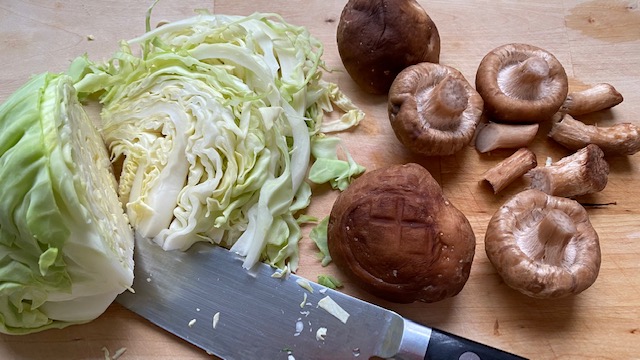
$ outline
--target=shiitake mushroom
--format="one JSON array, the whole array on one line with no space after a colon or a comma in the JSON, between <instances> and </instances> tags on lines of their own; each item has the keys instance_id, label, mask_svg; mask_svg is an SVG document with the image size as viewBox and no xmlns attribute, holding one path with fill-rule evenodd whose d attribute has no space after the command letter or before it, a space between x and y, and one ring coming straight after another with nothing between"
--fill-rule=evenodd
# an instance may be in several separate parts
<instances>
[{"instance_id":1,"label":"shiitake mushroom","mask_svg":"<svg viewBox=\"0 0 640 360\"><path fill-rule=\"evenodd\" d=\"M586 210L575 200L549 195L534 188L517 194L508 200L498 209L489 222L485 237L485 250L489 259L507 285L526 295L537 298L558 298L580 293L590 287L595 281L599 272L601 261L599 238L590 221Z\"/></svg>"},{"instance_id":2,"label":"shiitake mushroom","mask_svg":"<svg viewBox=\"0 0 640 360\"><path fill-rule=\"evenodd\" d=\"M406 147L415 153L427 156L446 156L459 151L472 140L483 111L483 100L458 69L444 65L424 62L407 67L401 71L391 85L388 98L388 114L391 126L398 140Z\"/></svg>"},{"instance_id":3,"label":"shiitake mushroom","mask_svg":"<svg viewBox=\"0 0 640 360\"><path fill-rule=\"evenodd\" d=\"M444 195L440 186L427 170L418 164L395 165L371 171L358 178L338 197L333 206L328 223L328 246L330 254L337 267L364 289L379 297L393 302L408 303L416 301L433 302L454 296L460 292L468 279L475 251L475 236L468 220Z\"/></svg>"},{"instance_id":4,"label":"shiitake mushroom","mask_svg":"<svg viewBox=\"0 0 640 360\"><path fill-rule=\"evenodd\" d=\"M529 44L512 43L500 46L492 50L481 60L476 73L476 89L483 99L486 113L496 121L510 123L538 123L548 120L561 108L568 94L568 79L564 68L555 56L546 50Z\"/></svg>"},{"instance_id":5,"label":"shiitake mushroom","mask_svg":"<svg viewBox=\"0 0 640 360\"><path fill-rule=\"evenodd\" d=\"M337 42L339 54L347 72L362 89L373 94L386 94L397 74L408 66L422 62L438 63L440 54L440 38L436 25L416 0L398 0L394 1L378 0L349 0L343 9L337 30Z\"/></svg>"}]
</instances>

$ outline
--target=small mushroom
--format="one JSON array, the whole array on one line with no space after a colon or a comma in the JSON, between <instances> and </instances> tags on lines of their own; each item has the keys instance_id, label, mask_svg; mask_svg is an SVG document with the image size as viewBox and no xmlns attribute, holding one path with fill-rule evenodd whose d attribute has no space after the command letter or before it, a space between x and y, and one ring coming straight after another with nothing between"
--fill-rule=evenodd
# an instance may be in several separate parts
<instances>
[{"instance_id":1,"label":"small mushroom","mask_svg":"<svg viewBox=\"0 0 640 360\"><path fill-rule=\"evenodd\" d=\"M623 101L623 97L612 85L605 83L600 83L582 91L570 92L564 102L560 110L561 112L566 113L572 116L577 116L586 114L610 108L619 104Z\"/></svg>"},{"instance_id":2,"label":"small mushroom","mask_svg":"<svg viewBox=\"0 0 640 360\"><path fill-rule=\"evenodd\" d=\"M557 142L568 149L575 150L584 147L588 144L594 144L601 148L605 155L633 155L640 150L640 128L634 124L628 123L619 123L609 127L602 127L584 124L583 122L576 120L569 114L564 114L560 121L553 123L551 130L548 135Z\"/></svg>"},{"instance_id":3,"label":"small mushroom","mask_svg":"<svg viewBox=\"0 0 640 360\"><path fill-rule=\"evenodd\" d=\"M529 296L539 298L558 298L582 292L594 283L598 275L601 262L601 253L598 236L591 224L586 210L577 202L570 199L548 195L538 190L530 189L517 194L500 207L490 220L485 237L485 250L489 259L507 285Z\"/></svg>"},{"instance_id":4,"label":"small mushroom","mask_svg":"<svg viewBox=\"0 0 640 360\"><path fill-rule=\"evenodd\" d=\"M440 50L440 39L438 29L433 21L416 0L407 0L385 1L379 0L349 0L343 9L337 30L337 42L339 54L348 73L361 88L370 93L377 94L386 94L396 75L408 66L422 62L439 62Z\"/></svg>"},{"instance_id":5,"label":"small mushroom","mask_svg":"<svg viewBox=\"0 0 640 360\"><path fill-rule=\"evenodd\" d=\"M471 226L464 214L454 207L444 195L440 186L427 170L416 164L391 166L366 173L355 180L336 200L331 211L328 224L328 246L330 255L339 269L370 293L393 302L406 303L417 301L434 302L459 294L468 279L475 251L475 237Z\"/></svg>"},{"instance_id":6,"label":"small mushroom","mask_svg":"<svg viewBox=\"0 0 640 360\"><path fill-rule=\"evenodd\" d=\"M537 167L527 172L525 176L531 180L530 188L540 190L550 195L565 197L571 197L599 192L604 189L608 181L609 165L605 160L603 151L596 145L590 144L575 153L565 157L554 163L541 167Z\"/></svg>"},{"instance_id":7,"label":"small mushroom","mask_svg":"<svg viewBox=\"0 0 640 360\"><path fill-rule=\"evenodd\" d=\"M412 151L416 153L428 156L441 155L450 155L460 150L471 141L481 117L483 106L483 100L459 71L449 66L425 62L407 67L395 79L389 91L388 106L388 112L391 125L399 141Z\"/></svg>"},{"instance_id":8,"label":"small mushroom","mask_svg":"<svg viewBox=\"0 0 640 360\"><path fill-rule=\"evenodd\" d=\"M484 153L497 149L504 148L520 148L526 146L534 140L539 128L539 124L505 124L490 122L481 127L476 136L475 145L477 152Z\"/></svg>"},{"instance_id":9,"label":"small mushroom","mask_svg":"<svg viewBox=\"0 0 640 360\"><path fill-rule=\"evenodd\" d=\"M535 154L527 148L521 148L509 157L499 163L484 173L482 182L489 184L495 195L514 181L522 176L528 171L536 167L537 165L537 160Z\"/></svg>"},{"instance_id":10,"label":"small mushroom","mask_svg":"<svg viewBox=\"0 0 640 360\"><path fill-rule=\"evenodd\" d=\"M483 58L477 70L476 79L476 88L484 100L487 113L496 120L504 122L540 122L550 119L559 109L566 98L568 90L568 81L566 73L561 63L549 52L540 48L526 44L506 44L491 51Z\"/></svg>"}]
</instances>

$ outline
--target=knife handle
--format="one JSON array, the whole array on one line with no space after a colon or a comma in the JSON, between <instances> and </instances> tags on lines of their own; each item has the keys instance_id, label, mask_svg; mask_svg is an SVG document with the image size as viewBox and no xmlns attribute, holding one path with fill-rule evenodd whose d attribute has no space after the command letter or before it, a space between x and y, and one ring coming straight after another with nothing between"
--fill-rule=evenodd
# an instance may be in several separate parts
<instances>
[{"instance_id":1,"label":"knife handle","mask_svg":"<svg viewBox=\"0 0 640 360\"><path fill-rule=\"evenodd\" d=\"M432 329L430 338L424 360L448 359L455 360L521 360L525 358L467 339L436 329Z\"/></svg>"}]
</instances>

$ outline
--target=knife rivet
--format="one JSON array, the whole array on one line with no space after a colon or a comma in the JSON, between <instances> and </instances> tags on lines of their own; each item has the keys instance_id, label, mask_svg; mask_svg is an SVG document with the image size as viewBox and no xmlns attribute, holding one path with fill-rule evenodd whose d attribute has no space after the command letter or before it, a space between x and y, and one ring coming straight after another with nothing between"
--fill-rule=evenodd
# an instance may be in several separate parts
<instances>
[{"instance_id":1,"label":"knife rivet","mask_svg":"<svg viewBox=\"0 0 640 360\"><path fill-rule=\"evenodd\" d=\"M460 355L458 359L461 360L481 360L481 359L476 353L469 351Z\"/></svg>"}]
</instances>

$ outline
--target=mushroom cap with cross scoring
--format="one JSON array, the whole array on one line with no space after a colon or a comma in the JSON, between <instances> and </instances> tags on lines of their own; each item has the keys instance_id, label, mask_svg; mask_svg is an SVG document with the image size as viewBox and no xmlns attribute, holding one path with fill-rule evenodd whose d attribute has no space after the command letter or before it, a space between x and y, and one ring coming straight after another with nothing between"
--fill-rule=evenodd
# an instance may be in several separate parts
<instances>
[{"instance_id":1,"label":"mushroom cap with cross scoring","mask_svg":"<svg viewBox=\"0 0 640 360\"><path fill-rule=\"evenodd\" d=\"M417 301L435 302L458 294L467 281L475 251L475 236L467 218L446 199L440 186L427 170L417 164L391 166L369 172L357 179L337 198L330 215L328 231L328 247L333 261L345 274L370 293L393 302L406 303Z\"/></svg>"}]
</instances>

